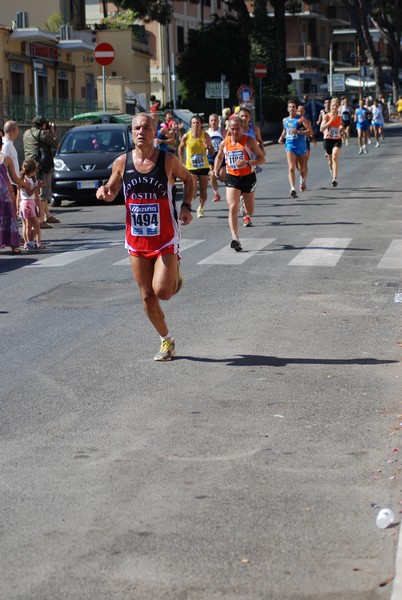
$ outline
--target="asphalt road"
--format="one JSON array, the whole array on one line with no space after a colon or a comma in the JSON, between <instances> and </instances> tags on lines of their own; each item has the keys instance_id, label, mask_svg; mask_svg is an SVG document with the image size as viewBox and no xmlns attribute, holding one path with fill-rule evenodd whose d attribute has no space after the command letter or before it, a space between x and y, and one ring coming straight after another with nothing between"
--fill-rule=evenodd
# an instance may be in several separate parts
<instances>
[{"instance_id":1,"label":"asphalt road","mask_svg":"<svg viewBox=\"0 0 402 600\"><path fill-rule=\"evenodd\" d=\"M39 254L14 257L0 250L1 500L0 597L5 600L365 600L391 599L397 552L401 500L401 304L394 301L402 280L401 126L388 125L384 144L376 150L371 144L368 156L358 156L356 140L342 150L338 189L333 190L320 143L312 151L307 191L294 202L288 196L287 170L283 147L267 147L267 164L259 176L254 227L240 230L244 253L230 251L225 202L208 203L205 215L183 230L183 290L164 307L177 345L177 359L164 365L152 360L160 341L145 317L122 245L124 206L68 203L53 211L63 222L43 234L49 247ZM382 531L375 526L376 505L392 507L397 523Z\"/></svg>"}]
</instances>

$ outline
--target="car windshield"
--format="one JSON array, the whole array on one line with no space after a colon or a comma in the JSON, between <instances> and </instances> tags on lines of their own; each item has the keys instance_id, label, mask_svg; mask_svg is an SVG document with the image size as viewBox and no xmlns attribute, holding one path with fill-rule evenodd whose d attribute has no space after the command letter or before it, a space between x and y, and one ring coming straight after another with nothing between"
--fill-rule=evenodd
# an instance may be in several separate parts
<instances>
[{"instance_id":1,"label":"car windshield","mask_svg":"<svg viewBox=\"0 0 402 600\"><path fill-rule=\"evenodd\" d=\"M59 154L84 153L102 153L109 152L113 153L127 151L127 146L126 137L123 131L110 130L85 131L80 131L72 130L68 132L60 147Z\"/></svg>"}]
</instances>

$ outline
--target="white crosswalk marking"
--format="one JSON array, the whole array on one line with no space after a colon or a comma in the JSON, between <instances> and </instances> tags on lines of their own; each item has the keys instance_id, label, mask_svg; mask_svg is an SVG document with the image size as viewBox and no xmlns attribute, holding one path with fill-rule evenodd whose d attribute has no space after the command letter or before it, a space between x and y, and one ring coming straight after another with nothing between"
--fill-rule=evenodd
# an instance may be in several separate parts
<instances>
[{"instance_id":1,"label":"white crosswalk marking","mask_svg":"<svg viewBox=\"0 0 402 600\"><path fill-rule=\"evenodd\" d=\"M344 251L351 242L351 238L316 238L293 259L289 263L290 266L336 266Z\"/></svg>"},{"instance_id":2,"label":"white crosswalk marking","mask_svg":"<svg viewBox=\"0 0 402 600\"><path fill-rule=\"evenodd\" d=\"M197 264L220 265L238 265L242 264L256 254L265 247L275 241L275 238L251 238L253 239L240 240L243 248L243 252L236 252L228 245L197 263Z\"/></svg>"},{"instance_id":3,"label":"white crosswalk marking","mask_svg":"<svg viewBox=\"0 0 402 600\"><path fill-rule=\"evenodd\" d=\"M33 254L27 254L28 257L38 259L22 268L40 268L65 267L72 263L88 258L112 247L119 246L124 257L113 263L113 266L130 266L130 258L125 253L122 241L112 242L106 242L98 241L80 246L68 251L47 256L43 253ZM353 238L315 238L288 263L289 266L330 267L336 266ZM241 265L259 252L261 256L272 255L272 251L263 249L275 242L275 238L247 238L241 240L244 252L235 252L228 243L218 251L208 255L195 264L201 265ZM396 239L392 241L377 265L377 269L402 269L402 239ZM181 239L181 252L205 242L205 239ZM209 244L207 240L207 246L203 245L201 251L203 256L209 249ZM6 260L12 257L4 256ZM51 246L47 249L51 250Z\"/></svg>"},{"instance_id":4,"label":"white crosswalk marking","mask_svg":"<svg viewBox=\"0 0 402 600\"><path fill-rule=\"evenodd\" d=\"M78 249L74 251L65 252L46 258L37 261L29 265L27 265L23 268L51 267L63 267L69 264L100 252L104 250L104 248L97 248L99 249L85 250L80 250Z\"/></svg>"},{"instance_id":5,"label":"white crosswalk marking","mask_svg":"<svg viewBox=\"0 0 402 600\"><path fill-rule=\"evenodd\" d=\"M393 240L377 266L377 268L390 269L398 269L402 268L402 240Z\"/></svg>"},{"instance_id":6,"label":"white crosswalk marking","mask_svg":"<svg viewBox=\"0 0 402 600\"><path fill-rule=\"evenodd\" d=\"M182 237L180 245L180 252L184 251L189 248L198 244L205 241L206 240L200 239L183 239ZM114 263L112 264L115 266L129 266L130 264L130 258L131 257L127 256L125 258Z\"/></svg>"},{"instance_id":7,"label":"white crosswalk marking","mask_svg":"<svg viewBox=\"0 0 402 600\"><path fill-rule=\"evenodd\" d=\"M63 267L69 264L91 256L105 250L105 248L122 244L119 242L107 242L105 243L100 243L88 244L77 248L71 251L63 252L57 254L50 257L41 259L24 267L24 268L51 267Z\"/></svg>"}]
</instances>

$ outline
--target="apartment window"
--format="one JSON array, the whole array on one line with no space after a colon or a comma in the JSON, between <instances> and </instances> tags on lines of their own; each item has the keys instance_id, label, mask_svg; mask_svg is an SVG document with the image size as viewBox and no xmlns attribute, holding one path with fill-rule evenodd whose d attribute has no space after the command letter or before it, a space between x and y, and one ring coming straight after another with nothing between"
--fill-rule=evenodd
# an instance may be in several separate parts
<instances>
[{"instance_id":1,"label":"apartment window","mask_svg":"<svg viewBox=\"0 0 402 600\"><path fill-rule=\"evenodd\" d=\"M22 63L16 63L12 62L11 65L11 94L14 96L24 96L24 67Z\"/></svg>"},{"instance_id":2,"label":"apartment window","mask_svg":"<svg viewBox=\"0 0 402 600\"><path fill-rule=\"evenodd\" d=\"M183 27L178 25L177 28L177 47L178 53L183 53L184 51L184 29Z\"/></svg>"},{"instance_id":3,"label":"apartment window","mask_svg":"<svg viewBox=\"0 0 402 600\"><path fill-rule=\"evenodd\" d=\"M211 7L211 0L200 0L202 1L204 6Z\"/></svg>"},{"instance_id":4,"label":"apartment window","mask_svg":"<svg viewBox=\"0 0 402 600\"><path fill-rule=\"evenodd\" d=\"M58 95L59 99L68 99L68 77L66 72L64 71L59 71L58 74Z\"/></svg>"},{"instance_id":5,"label":"apartment window","mask_svg":"<svg viewBox=\"0 0 402 600\"><path fill-rule=\"evenodd\" d=\"M326 29L325 27L321 27L321 46L326 47L327 47L327 40Z\"/></svg>"}]
</instances>

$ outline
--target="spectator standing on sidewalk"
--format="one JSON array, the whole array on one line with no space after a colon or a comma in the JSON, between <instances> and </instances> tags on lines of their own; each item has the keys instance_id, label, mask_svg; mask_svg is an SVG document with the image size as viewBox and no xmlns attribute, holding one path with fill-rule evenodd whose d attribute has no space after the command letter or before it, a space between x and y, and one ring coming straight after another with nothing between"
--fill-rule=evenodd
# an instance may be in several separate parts
<instances>
[{"instance_id":1,"label":"spectator standing on sidewalk","mask_svg":"<svg viewBox=\"0 0 402 600\"><path fill-rule=\"evenodd\" d=\"M4 125L4 129L3 146L2 151L5 156L9 156L13 163L14 169L16 174L20 173L20 168L17 150L14 145L14 141L18 138L19 134L19 129L18 125L15 121L9 120ZM16 187L12 180L10 176L9 177L14 189L16 193Z\"/></svg>"},{"instance_id":2,"label":"spectator standing on sidewalk","mask_svg":"<svg viewBox=\"0 0 402 600\"><path fill-rule=\"evenodd\" d=\"M14 192L8 176L10 174L12 181L17 185L28 190L29 185L19 178L15 172L13 164L9 156L5 156L2 151L2 137L0 137L0 248L10 246L13 254L20 254L20 238L18 229L18 225L16 209L16 201Z\"/></svg>"},{"instance_id":3,"label":"spectator standing on sidewalk","mask_svg":"<svg viewBox=\"0 0 402 600\"><path fill-rule=\"evenodd\" d=\"M39 173L39 177L42 182L40 195L41 201L40 228L45 229L52 228L51 223L60 223L60 220L55 217L50 213L49 206L52 197L51 190L51 184L54 165L53 156L53 151L59 146L59 141L56 134L55 125L50 123L42 116L35 116L32 122L32 127L25 132L23 136L23 140L25 160L32 159L38 161L40 150L42 148L46 157L48 164L47 168L42 168Z\"/></svg>"},{"instance_id":4,"label":"spectator standing on sidewalk","mask_svg":"<svg viewBox=\"0 0 402 600\"><path fill-rule=\"evenodd\" d=\"M18 125L15 121L9 120L4 125L4 131L2 151L4 155L9 157L13 164L15 172L18 175L20 172L20 167L19 162L18 153L14 145L14 141L18 138L19 134L19 129ZM9 174L8 175L9 179L14 191L15 198L17 199L18 192L17 187L14 183ZM18 201L16 199L16 206L18 205Z\"/></svg>"}]
</instances>

